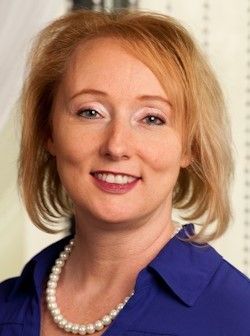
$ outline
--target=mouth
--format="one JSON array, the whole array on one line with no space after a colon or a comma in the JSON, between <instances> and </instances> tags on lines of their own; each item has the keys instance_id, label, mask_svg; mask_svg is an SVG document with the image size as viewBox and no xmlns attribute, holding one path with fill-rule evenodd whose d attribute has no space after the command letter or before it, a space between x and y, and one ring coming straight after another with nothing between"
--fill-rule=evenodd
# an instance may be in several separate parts
<instances>
[{"instance_id":1,"label":"mouth","mask_svg":"<svg viewBox=\"0 0 250 336\"><path fill-rule=\"evenodd\" d=\"M92 177L93 175L95 185L100 189L105 192L111 193L114 194L123 194L133 189L137 184L141 178L129 174L109 172L108 173L103 171L94 171L96 172L91 172Z\"/></svg>"}]
</instances>

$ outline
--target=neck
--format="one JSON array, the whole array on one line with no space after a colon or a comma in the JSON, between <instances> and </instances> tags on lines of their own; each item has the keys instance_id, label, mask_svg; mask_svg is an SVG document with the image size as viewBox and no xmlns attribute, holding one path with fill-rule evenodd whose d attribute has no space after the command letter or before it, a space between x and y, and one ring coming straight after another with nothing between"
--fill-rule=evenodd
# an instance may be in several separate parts
<instances>
[{"instance_id":1,"label":"neck","mask_svg":"<svg viewBox=\"0 0 250 336\"><path fill-rule=\"evenodd\" d=\"M170 218L165 218L161 221L151 218L141 223L138 221L129 225L124 223L114 224L108 230L106 225L102 226L98 223L90 220L87 223L81 220L81 217L76 216L76 226L75 245L68 262L66 275L68 279L74 277L75 286L84 291L95 291L110 290L119 287L123 284L123 292L128 293L132 291L138 273L143 268L154 258L171 237L175 229L175 227Z\"/></svg>"}]
</instances>

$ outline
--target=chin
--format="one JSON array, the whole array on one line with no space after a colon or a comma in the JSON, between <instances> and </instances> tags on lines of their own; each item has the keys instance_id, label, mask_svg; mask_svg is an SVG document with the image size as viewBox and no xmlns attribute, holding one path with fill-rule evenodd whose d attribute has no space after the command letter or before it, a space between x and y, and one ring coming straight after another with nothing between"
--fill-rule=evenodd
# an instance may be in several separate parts
<instances>
[{"instance_id":1,"label":"chin","mask_svg":"<svg viewBox=\"0 0 250 336\"><path fill-rule=\"evenodd\" d=\"M104 222L112 224L117 224L128 223L133 221L137 219L139 217L131 215L130 217L128 213L121 214L121 212L117 212L113 211L115 212L111 212L99 213L100 214L95 213L94 215L98 221Z\"/></svg>"},{"instance_id":2,"label":"chin","mask_svg":"<svg viewBox=\"0 0 250 336\"><path fill-rule=\"evenodd\" d=\"M84 209L80 210L78 206L75 213L79 213L82 218L92 218L93 221L97 221L103 228L104 223L105 227L110 225L113 227L112 228L116 225L120 227L119 224L123 225L125 226L130 225L136 221L140 218L140 214L134 212L128 213L127 209L121 209L121 207L117 208L107 207L100 209L94 209L82 210Z\"/></svg>"}]
</instances>

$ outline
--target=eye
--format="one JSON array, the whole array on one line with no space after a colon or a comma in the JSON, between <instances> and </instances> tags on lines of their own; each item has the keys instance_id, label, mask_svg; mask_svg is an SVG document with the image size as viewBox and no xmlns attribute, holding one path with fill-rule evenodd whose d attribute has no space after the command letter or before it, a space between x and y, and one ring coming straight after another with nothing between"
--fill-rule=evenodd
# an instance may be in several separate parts
<instances>
[{"instance_id":1,"label":"eye","mask_svg":"<svg viewBox=\"0 0 250 336\"><path fill-rule=\"evenodd\" d=\"M165 124L166 123L164 119L160 116L156 115L149 115L144 118L145 119L148 121L146 123L149 125L155 125L160 126Z\"/></svg>"},{"instance_id":2,"label":"eye","mask_svg":"<svg viewBox=\"0 0 250 336\"><path fill-rule=\"evenodd\" d=\"M80 109L77 113L77 115L88 119L95 119L97 115L100 115L97 111L91 108L88 108L84 109Z\"/></svg>"}]
</instances>

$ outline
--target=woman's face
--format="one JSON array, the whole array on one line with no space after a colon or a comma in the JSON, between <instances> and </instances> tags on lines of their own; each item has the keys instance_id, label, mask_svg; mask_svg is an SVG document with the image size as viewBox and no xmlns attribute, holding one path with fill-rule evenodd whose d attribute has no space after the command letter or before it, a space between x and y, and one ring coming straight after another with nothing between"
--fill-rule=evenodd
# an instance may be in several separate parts
<instances>
[{"instance_id":1,"label":"woman's face","mask_svg":"<svg viewBox=\"0 0 250 336\"><path fill-rule=\"evenodd\" d=\"M53 129L51 137L48 141L48 148L51 154L56 156L58 172L62 182L73 202L77 211L85 215L85 219L92 218L110 223L138 221L156 216L168 219L171 215L172 194L180 169L188 164L188 159L182 155L181 136L174 127L173 120L173 113L167 96L158 80L148 67L136 58L126 52L118 41L110 38L99 38L84 43L77 48L71 57L70 63L56 95L52 115L52 125ZM106 183L98 179L106 177L101 172L113 172L123 176L114 181L114 175L109 175ZM123 174L136 177L135 181L128 183Z\"/></svg>"}]
</instances>

